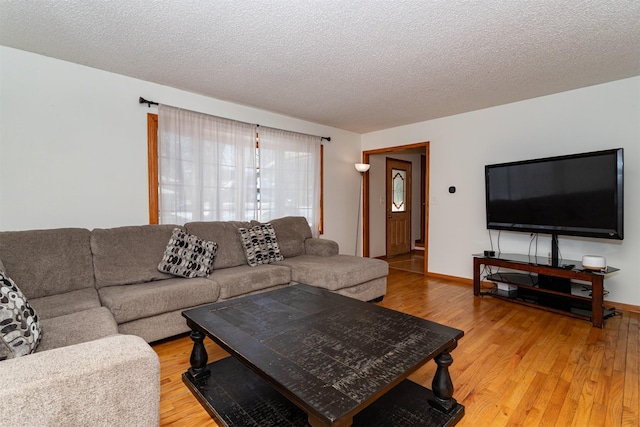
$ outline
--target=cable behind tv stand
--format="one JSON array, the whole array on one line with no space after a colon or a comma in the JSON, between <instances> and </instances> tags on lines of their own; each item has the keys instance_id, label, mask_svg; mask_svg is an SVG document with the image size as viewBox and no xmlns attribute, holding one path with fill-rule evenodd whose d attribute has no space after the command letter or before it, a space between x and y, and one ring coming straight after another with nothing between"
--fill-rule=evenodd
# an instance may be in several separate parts
<instances>
[{"instance_id":1,"label":"cable behind tv stand","mask_svg":"<svg viewBox=\"0 0 640 427\"><path fill-rule=\"evenodd\" d=\"M613 313L603 307L604 276L620 269L609 267L603 271L585 270L579 261L565 260L557 266L548 265L547 258L515 254L498 254L494 257L474 254L474 276L473 283L475 296L488 295L505 300L590 321L594 327L603 328L604 318ZM505 284L510 290L498 290L490 292L481 292L481 265L501 267L509 271L499 271L487 276L484 280Z\"/></svg>"}]
</instances>

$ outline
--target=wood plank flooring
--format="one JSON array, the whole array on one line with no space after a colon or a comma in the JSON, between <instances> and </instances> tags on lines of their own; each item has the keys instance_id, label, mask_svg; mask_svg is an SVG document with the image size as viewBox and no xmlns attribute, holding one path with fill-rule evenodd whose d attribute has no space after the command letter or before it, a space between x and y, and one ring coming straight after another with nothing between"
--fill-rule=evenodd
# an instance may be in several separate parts
<instances>
[{"instance_id":1,"label":"wood plank flooring","mask_svg":"<svg viewBox=\"0 0 640 427\"><path fill-rule=\"evenodd\" d=\"M454 361L450 368L455 390L454 397L465 406L466 414L458 425L462 427L496 426L640 426L640 314L624 311L622 315L606 320L604 329L592 328L588 322L487 297L473 297L471 285L442 279L426 278L420 274L394 269L390 269L387 295L380 305L445 324L466 331L458 347L452 353ZM153 345L161 360L161 426L217 426L182 383L181 375L189 366L191 340L185 336ZM435 372L435 363L429 363L409 377L415 381L429 387ZM226 353L207 339L205 343L211 361L224 357Z\"/></svg>"},{"instance_id":2,"label":"wood plank flooring","mask_svg":"<svg viewBox=\"0 0 640 427\"><path fill-rule=\"evenodd\" d=\"M400 270L411 272L422 273L424 270L424 260L423 251L414 251L408 254L405 254L388 258L381 257L380 259L386 260L391 269L395 269Z\"/></svg>"}]
</instances>

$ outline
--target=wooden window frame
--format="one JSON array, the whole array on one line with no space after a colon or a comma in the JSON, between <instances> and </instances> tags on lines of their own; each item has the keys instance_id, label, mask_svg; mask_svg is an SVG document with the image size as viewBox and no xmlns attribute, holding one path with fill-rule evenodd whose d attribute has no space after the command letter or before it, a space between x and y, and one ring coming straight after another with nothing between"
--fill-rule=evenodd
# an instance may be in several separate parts
<instances>
[{"instance_id":1,"label":"wooden window frame","mask_svg":"<svg viewBox=\"0 0 640 427\"><path fill-rule=\"evenodd\" d=\"M149 224L159 224L159 197L158 193L159 185L158 162L158 114L147 113L147 123L148 139L147 143L148 149L148 184L149 206ZM324 203L324 146L321 144L320 151L320 210L319 233L324 234L324 211L323 207Z\"/></svg>"},{"instance_id":2,"label":"wooden window frame","mask_svg":"<svg viewBox=\"0 0 640 427\"><path fill-rule=\"evenodd\" d=\"M159 186L158 163L158 114L147 113L148 145L148 183L149 205L149 224L159 224L159 201L158 190Z\"/></svg>"}]
</instances>

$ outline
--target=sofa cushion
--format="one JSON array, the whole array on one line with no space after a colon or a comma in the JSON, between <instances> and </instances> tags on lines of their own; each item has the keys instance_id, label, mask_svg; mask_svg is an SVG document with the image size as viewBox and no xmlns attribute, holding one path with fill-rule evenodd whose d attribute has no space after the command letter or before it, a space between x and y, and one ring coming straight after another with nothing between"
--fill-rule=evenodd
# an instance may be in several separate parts
<instances>
[{"instance_id":1,"label":"sofa cushion","mask_svg":"<svg viewBox=\"0 0 640 427\"><path fill-rule=\"evenodd\" d=\"M255 267L251 267L247 265L224 269L214 270L210 278L216 281L220 286L220 299L227 299L280 285L291 283L291 270L287 267L278 264L272 264L262 265Z\"/></svg>"},{"instance_id":2,"label":"sofa cushion","mask_svg":"<svg viewBox=\"0 0 640 427\"><path fill-rule=\"evenodd\" d=\"M22 356L34 352L42 337L41 325L38 316L16 284L8 277L4 273L0 272L0 360Z\"/></svg>"},{"instance_id":3,"label":"sofa cushion","mask_svg":"<svg viewBox=\"0 0 640 427\"><path fill-rule=\"evenodd\" d=\"M176 225L142 225L140 226L130 226L107 229L94 229L91 233L91 248L93 255L95 269L96 287L100 287L139 283L175 277L167 273L160 272L157 267L163 256L167 244Z\"/></svg>"},{"instance_id":4,"label":"sofa cushion","mask_svg":"<svg viewBox=\"0 0 640 427\"><path fill-rule=\"evenodd\" d=\"M214 303L218 298L220 289L218 283L206 278L198 278L189 279L175 278L158 281L118 286L104 287L98 290L103 305L109 309L119 324L176 310L184 309L208 303Z\"/></svg>"},{"instance_id":5,"label":"sofa cushion","mask_svg":"<svg viewBox=\"0 0 640 427\"><path fill-rule=\"evenodd\" d=\"M82 228L62 228L56 229L0 232L0 258L3 262L5 270L20 287L23 293L31 299L68 292L75 290L95 287L93 265L90 243L90 231Z\"/></svg>"},{"instance_id":6,"label":"sofa cushion","mask_svg":"<svg viewBox=\"0 0 640 427\"><path fill-rule=\"evenodd\" d=\"M271 224L262 224L247 228L239 228L238 232L240 236L247 261L248 264L253 267L264 264L269 264L277 261L281 261L283 257L280 252L276 235L274 230Z\"/></svg>"},{"instance_id":7,"label":"sofa cushion","mask_svg":"<svg viewBox=\"0 0 640 427\"><path fill-rule=\"evenodd\" d=\"M52 318L87 310L93 309L101 306L97 290L95 288L78 290L34 299L30 297L29 302L36 311L41 320Z\"/></svg>"},{"instance_id":8,"label":"sofa cushion","mask_svg":"<svg viewBox=\"0 0 640 427\"><path fill-rule=\"evenodd\" d=\"M73 345L106 337L118 333L118 327L112 315L106 307L98 307L91 309L69 314L48 319L42 319L43 339L35 352L39 352L61 347Z\"/></svg>"},{"instance_id":9,"label":"sofa cushion","mask_svg":"<svg viewBox=\"0 0 640 427\"><path fill-rule=\"evenodd\" d=\"M194 307L172 311L119 324L118 329L121 334L135 335L140 337L149 343L188 332L191 330L182 315L183 311Z\"/></svg>"},{"instance_id":10,"label":"sofa cushion","mask_svg":"<svg viewBox=\"0 0 640 427\"><path fill-rule=\"evenodd\" d=\"M324 288L333 291L367 282L388 275L388 262L372 258L365 258L348 255L320 256L303 255L295 258L286 258L278 264L290 266L293 281Z\"/></svg>"},{"instance_id":11,"label":"sofa cushion","mask_svg":"<svg viewBox=\"0 0 640 427\"><path fill-rule=\"evenodd\" d=\"M210 222L193 222L185 224L186 231L203 239L216 242L218 246L217 254L214 263L214 270L242 265L246 265L246 258L237 229L243 227L250 227L250 222L222 221L212 221Z\"/></svg>"},{"instance_id":12,"label":"sofa cushion","mask_svg":"<svg viewBox=\"0 0 640 427\"><path fill-rule=\"evenodd\" d=\"M311 229L305 217L296 216L289 216L270 221L277 237L280 250L284 258L289 258L305 254L305 240L312 237ZM256 225L257 223L252 222L252 225Z\"/></svg>"},{"instance_id":13,"label":"sofa cushion","mask_svg":"<svg viewBox=\"0 0 640 427\"><path fill-rule=\"evenodd\" d=\"M175 228L167 245L162 259L158 266L158 270L174 275L188 278L208 276L211 272L217 249L217 243L201 239L194 235L188 233L180 228Z\"/></svg>"},{"instance_id":14,"label":"sofa cushion","mask_svg":"<svg viewBox=\"0 0 640 427\"><path fill-rule=\"evenodd\" d=\"M2 405L0 425L6 427L160 427L160 365L157 354L143 339L133 336L113 335L101 339L36 353L26 357L5 361L5 366L0 375L0 401Z\"/></svg>"}]
</instances>

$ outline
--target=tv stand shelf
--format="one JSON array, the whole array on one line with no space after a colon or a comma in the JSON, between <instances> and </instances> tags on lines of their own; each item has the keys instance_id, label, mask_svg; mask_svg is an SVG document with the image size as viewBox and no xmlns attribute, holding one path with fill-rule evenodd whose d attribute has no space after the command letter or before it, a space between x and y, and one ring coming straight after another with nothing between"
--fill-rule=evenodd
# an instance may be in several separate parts
<instances>
[{"instance_id":1,"label":"tv stand shelf","mask_svg":"<svg viewBox=\"0 0 640 427\"><path fill-rule=\"evenodd\" d=\"M547 265L547 258L514 254L497 254L494 258L475 253L474 258L474 296L487 295L517 303L591 321L594 327L603 328L604 318L612 314L612 310L606 310L603 305L604 285L604 276L619 269L610 267L603 271L595 271L584 269L579 261L566 260L559 266ZM481 292L481 283L480 270L482 265L500 267L521 272L504 271L492 274L484 279L515 286L517 290L512 291L502 290L491 292Z\"/></svg>"}]
</instances>

